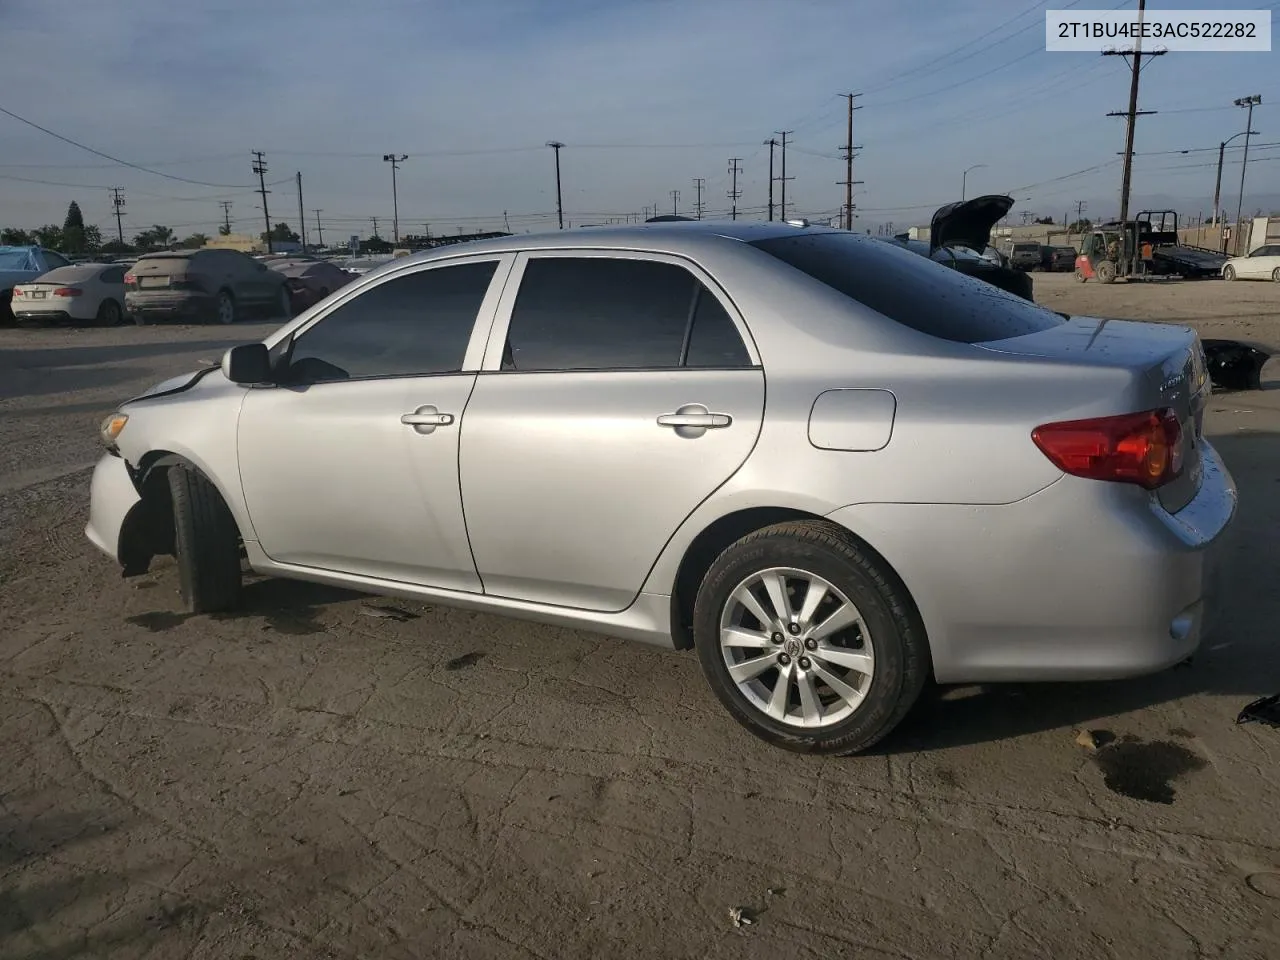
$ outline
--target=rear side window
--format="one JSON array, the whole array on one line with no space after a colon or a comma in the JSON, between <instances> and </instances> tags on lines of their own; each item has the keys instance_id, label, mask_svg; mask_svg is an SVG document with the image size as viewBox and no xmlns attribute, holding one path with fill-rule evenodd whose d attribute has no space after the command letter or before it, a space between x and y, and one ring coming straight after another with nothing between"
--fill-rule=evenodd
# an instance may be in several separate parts
<instances>
[{"instance_id":1,"label":"rear side window","mask_svg":"<svg viewBox=\"0 0 1280 960\"><path fill-rule=\"evenodd\" d=\"M1064 323L1062 317L996 287L893 245L855 234L831 232L755 241L750 244L861 304L905 326L941 339L969 343L999 340L1038 332Z\"/></svg>"},{"instance_id":2,"label":"rear side window","mask_svg":"<svg viewBox=\"0 0 1280 960\"><path fill-rule=\"evenodd\" d=\"M675 264L641 259L596 257L538 257L528 261L512 311L502 369L514 371L553 371L750 366L749 356L733 322L714 295L691 272Z\"/></svg>"}]
</instances>

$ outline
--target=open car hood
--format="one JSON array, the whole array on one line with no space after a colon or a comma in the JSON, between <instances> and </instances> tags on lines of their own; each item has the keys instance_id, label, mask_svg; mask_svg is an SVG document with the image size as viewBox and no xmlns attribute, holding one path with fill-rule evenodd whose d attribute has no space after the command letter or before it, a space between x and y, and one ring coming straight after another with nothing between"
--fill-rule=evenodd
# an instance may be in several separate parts
<instances>
[{"instance_id":1,"label":"open car hood","mask_svg":"<svg viewBox=\"0 0 1280 960\"><path fill-rule=\"evenodd\" d=\"M989 245L992 227L1005 216L1014 204L1013 198L1005 195L988 195L944 205L936 211L931 221L930 242L931 253L941 247L953 245L962 246L981 252Z\"/></svg>"}]
</instances>

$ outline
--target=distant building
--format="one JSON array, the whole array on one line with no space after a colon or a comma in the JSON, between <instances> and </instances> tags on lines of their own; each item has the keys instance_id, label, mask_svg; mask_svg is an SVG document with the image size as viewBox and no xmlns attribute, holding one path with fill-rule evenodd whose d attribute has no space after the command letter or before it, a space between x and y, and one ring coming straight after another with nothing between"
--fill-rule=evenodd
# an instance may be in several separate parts
<instances>
[{"instance_id":1,"label":"distant building","mask_svg":"<svg viewBox=\"0 0 1280 960\"><path fill-rule=\"evenodd\" d=\"M265 246L257 235L233 233L211 237L205 247L216 249L230 249L249 254L265 252Z\"/></svg>"}]
</instances>

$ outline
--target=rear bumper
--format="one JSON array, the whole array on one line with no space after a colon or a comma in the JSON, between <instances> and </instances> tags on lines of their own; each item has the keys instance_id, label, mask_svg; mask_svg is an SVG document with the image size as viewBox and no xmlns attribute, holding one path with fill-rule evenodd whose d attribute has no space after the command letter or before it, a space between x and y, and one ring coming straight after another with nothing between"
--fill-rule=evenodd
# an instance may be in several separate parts
<instances>
[{"instance_id":1,"label":"rear bumper","mask_svg":"<svg viewBox=\"0 0 1280 960\"><path fill-rule=\"evenodd\" d=\"M56 323L62 323L73 322L78 320L65 310L39 310L17 309L12 311L14 316L17 320L29 323L37 322Z\"/></svg>"},{"instance_id":2,"label":"rear bumper","mask_svg":"<svg viewBox=\"0 0 1280 960\"><path fill-rule=\"evenodd\" d=\"M214 298L206 295L191 294L183 297L158 297L154 298L134 295L126 295L126 311L137 319L158 321L173 320L204 321L216 317L216 302Z\"/></svg>"},{"instance_id":3,"label":"rear bumper","mask_svg":"<svg viewBox=\"0 0 1280 960\"><path fill-rule=\"evenodd\" d=\"M1221 573L1221 549L1237 505L1236 487L1216 451L1206 442L1201 450L1205 475L1196 497L1175 516L1165 511L1154 497L1136 487L1064 477L1033 496L1007 505L855 505L838 510L829 517L867 540L897 570L919 608L928 635L937 679L942 683L1113 679L1158 671L1192 656L1215 623Z\"/></svg>"},{"instance_id":4,"label":"rear bumper","mask_svg":"<svg viewBox=\"0 0 1280 960\"><path fill-rule=\"evenodd\" d=\"M121 562L121 531L130 512L141 500L124 460L120 457L105 453L95 467L91 482L89 519L84 532L92 543L117 562Z\"/></svg>"}]
</instances>

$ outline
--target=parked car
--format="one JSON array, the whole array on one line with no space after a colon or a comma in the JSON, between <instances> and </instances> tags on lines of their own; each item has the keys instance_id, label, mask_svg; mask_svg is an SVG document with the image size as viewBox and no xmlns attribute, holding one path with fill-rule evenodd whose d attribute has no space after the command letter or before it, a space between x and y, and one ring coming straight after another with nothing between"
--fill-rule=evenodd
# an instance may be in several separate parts
<instances>
[{"instance_id":1,"label":"parked car","mask_svg":"<svg viewBox=\"0 0 1280 960\"><path fill-rule=\"evenodd\" d=\"M1041 263L1041 245L1037 243L1020 243L1010 243L1008 253L1010 263L1014 268L1026 271L1038 269Z\"/></svg>"},{"instance_id":2,"label":"parked car","mask_svg":"<svg viewBox=\"0 0 1280 960\"><path fill-rule=\"evenodd\" d=\"M295 315L308 308L353 280L355 276L330 261L312 259L304 260L280 260L272 264L272 269L284 275L291 299L291 315Z\"/></svg>"},{"instance_id":3,"label":"parked car","mask_svg":"<svg viewBox=\"0 0 1280 960\"><path fill-rule=\"evenodd\" d=\"M0 246L0 325L12 324L14 318L10 303L13 289L16 285L32 280L53 269L69 265L67 258L53 251L37 246Z\"/></svg>"},{"instance_id":4,"label":"parked car","mask_svg":"<svg viewBox=\"0 0 1280 960\"><path fill-rule=\"evenodd\" d=\"M339 267L352 276L361 276L390 262L393 258L389 254L380 256L354 257L339 261Z\"/></svg>"},{"instance_id":5,"label":"parked car","mask_svg":"<svg viewBox=\"0 0 1280 960\"><path fill-rule=\"evenodd\" d=\"M1009 196L989 195L942 206L932 218L929 242L897 237L887 241L943 264L967 275L976 277L1027 300L1033 300L1033 282L1024 271L1013 268L1006 257L990 245L990 229L1008 213L1014 202Z\"/></svg>"},{"instance_id":6,"label":"parked car","mask_svg":"<svg viewBox=\"0 0 1280 960\"><path fill-rule=\"evenodd\" d=\"M1077 253L1074 247L1044 245L1040 246L1041 258L1039 269L1046 272L1072 272L1075 268Z\"/></svg>"},{"instance_id":7,"label":"parked car","mask_svg":"<svg viewBox=\"0 0 1280 960\"><path fill-rule=\"evenodd\" d=\"M67 322L93 323L100 326L116 326L124 317L124 277L126 269L123 265L95 263L85 263L57 268L41 275L39 279L14 286L11 304L16 319L20 321Z\"/></svg>"},{"instance_id":8,"label":"parked car","mask_svg":"<svg viewBox=\"0 0 1280 960\"><path fill-rule=\"evenodd\" d=\"M1224 279L1231 281L1239 279L1260 280L1271 280L1280 284L1280 244L1269 244L1256 249L1245 256L1232 258L1226 261L1221 270L1221 274Z\"/></svg>"},{"instance_id":9,"label":"parked car","mask_svg":"<svg viewBox=\"0 0 1280 960\"><path fill-rule=\"evenodd\" d=\"M245 254L231 249L202 249L159 252L141 255L125 277L126 308L138 324L175 320L229 324L250 312L264 313L270 316L290 316L290 300L284 276Z\"/></svg>"},{"instance_id":10,"label":"parked car","mask_svg":"<svg viewBox=\"0 0 1280 960\"><path fill-rule=\"evenodd\" d=\"M1184 660L1201 644L1213 608L1212 571L1237 501L1231 476L1201 430L1209 390L1197 333L1181 325L1065 317L891 244L846 231L781 223L700 221L504 237L405 257L363 278L261 341L231 348L219 364L166 382L121 406L101 427L107 449L92 478L88 538L135 576L158 554L174 554L186 611L233 610L240 600L242 556L252 571L469 608L696 650L711 688L738 722L771 743L806 752L859 752L885 736L906 714L931 673L939 683L1112 678L1153 671Z\"/></svg>"}]
</instances>

